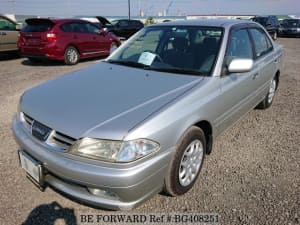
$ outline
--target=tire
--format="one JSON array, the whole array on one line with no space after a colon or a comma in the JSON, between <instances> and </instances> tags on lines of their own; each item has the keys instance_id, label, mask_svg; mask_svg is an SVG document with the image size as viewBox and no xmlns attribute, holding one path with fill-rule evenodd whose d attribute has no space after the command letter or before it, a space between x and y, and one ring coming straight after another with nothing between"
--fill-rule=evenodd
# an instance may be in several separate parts
<instances>
[{"instance_id":1,"label":"tire","mask_svg":"<svg viewBox=\"0 0 300 225\"><path fill-rule=\"evenodd\" d=\"M176 151L171 161L167 174L165 178L165 183L164 192L171 196L176 196L181 195L189 191L193 186L201 170L203 163L205 155L206 149L206 141L204 133L200 128L196 127L191 127L182 137L177 146Z\"/></svg>"},{"instance_id":2,"label":"tire","mask_svg":"<svg viewBox=\"0 0 300 225\"><path fill-rule=\"evenodd\" d=\"M271 81L270 83L269 90L266 96L259 104L256 108L261 109L266 109L270 107L272 105L275 95L278 83L277 79L276 78L275 76Z\"/></svg>"},{"instance_id":3,"label":"tire","mask_svg":"<svg viewBox=\"0 0 300 225\"><path fill-rule=\"evenodd\" d=\"M41 62L41 59L32 57L28 57L28 60L33 63L37 63Z\"/></svg>"},{"instance_id":4,"label":"tire","mask_svg":"<svg viewBox=\"0 0 300 225\"><path fill-rule=\"evenodd\" d=\"M109 54L110 55L118 48L117 44L114 42L112 42L110 47Z\"/></svg>"},{"instance_id":5,"label":"tire","mask_svg":"<svg viewBox=\"0 0 300 225\"><path fill-rule=\"evenodd\" d=\"M275 31L272 36L272 38L273 40L277 40L278 35L277 31Z\"/></svg>"},{"instance_id":6,"label":"tire","mask_svg":"<svg viewBox=\"0 0 300 225\"><path fill-rule=\"evenodd\" d=\"M70 65L74 65L78 63L80 59L79 53L78 52L76 48L72 46L68 46L70 47L67 47L64 54L64 58L65 64Z\"/></svg>"}]
</instances>

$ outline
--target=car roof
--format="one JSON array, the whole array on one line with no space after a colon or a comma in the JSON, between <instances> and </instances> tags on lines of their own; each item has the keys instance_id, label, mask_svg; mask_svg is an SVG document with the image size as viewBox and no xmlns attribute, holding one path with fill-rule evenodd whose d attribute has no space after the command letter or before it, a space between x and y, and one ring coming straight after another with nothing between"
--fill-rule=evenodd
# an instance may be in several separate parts
<instances>
[{"instance_id":1,"label":"car roof","mask_svg":"<svg viewBox=\"0 0 300 225\"><path fill-rule=\"evenodd\" d=\"M140 20L132 19L115 19L112 21L135 21L142 22Z\"/></svg>"},{"instance_id":2,"label":"car roof","mask_svg":"<svg viewBox=\"0 0 300 225\"><path fill-rule=\"evenodd\" d=\"M76 21L80 22L85 21L83 22L88 22L88 21L80 19L73 18L67 19L50 18L49 18L30 18L25 20L26 23L32 21L41 21L50 22L56 24L56 23L71 22L78 22Z\"/></svg>"},{"instance_id":3,"label":"car roof","mask_svg":"<svg viewBox=\"0 0 300 225\"><path fill-rule=\"evenodd\" d=\"M169 22L161 23L153 25L150 26L199 26L218 27L224 27L222 28L230 27L234 25L243 24L252 24L256 25L257 24L253 22L248 20L234 19L193 19L189 20L181 20Z\"/></svg>"},{"instance_id":4,"label":"car roof","mask_svg":"<svg viewBox=\"0 0 300 225\"><path fill-rule=\"evenodd\" d=\"M275 18L275 17L278 18L276 16L272 15L258 15L253 18L268 18L270 17Z\"/></svg>"}]
</instances>

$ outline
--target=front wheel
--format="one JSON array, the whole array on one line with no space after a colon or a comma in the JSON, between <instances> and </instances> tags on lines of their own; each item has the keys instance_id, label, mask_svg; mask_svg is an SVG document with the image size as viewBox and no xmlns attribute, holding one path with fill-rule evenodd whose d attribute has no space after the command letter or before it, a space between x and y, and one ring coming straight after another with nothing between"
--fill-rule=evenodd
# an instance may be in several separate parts
<instances>
[{"instance_id":1,"label":"front wheel","mask_svg":"<svg viewBox=\"0 0 300 225\"><path fill-rule=\"evenodd\" d=\"M274 98L276 92L277 86L278 85L276 77L274 77L271 81L269 86L269 90L267 95L266 96L263 101L261 101L257 107L257 108L262 109L266 109L270 107L272 105Z\"/></svg>"},{"instance_id":2,"label":"front wheel","mask_svg":"<svg viewBox=\"0 0 300 225\"><path fill-rule=\"evenodd\" d=\"M79 58L80 58L79 54L76 48L72 46L68 46L66 50L65 49L64 60L67 65L74 65L78 63L79 62Z\"/></svg>"},{"instance_id":3,"label":"front wheel","mask_svg":"<svg viewBox=\"0 0 300 225\"><path fill-rule=\"evenodd\" d=\"M165 192L172 196L176 196L181 195L189 191L193 186L199 174L204 160L206 149L206 144L204 132L200 128L196 127L191 127L183 136L177 147L175 154L172 160L167 174L165 178Z\"/></svg>"},{"instance_id":4,"label":"front wheel","mask_svg":"<svg viewBox=\"0 0 300 225\"><path fill-rule=\"evenodd\" d=\"M273 40L277 40L278 35L277 32L278 31L275 31L272 36Z\"/></svg>"}]
</instances>

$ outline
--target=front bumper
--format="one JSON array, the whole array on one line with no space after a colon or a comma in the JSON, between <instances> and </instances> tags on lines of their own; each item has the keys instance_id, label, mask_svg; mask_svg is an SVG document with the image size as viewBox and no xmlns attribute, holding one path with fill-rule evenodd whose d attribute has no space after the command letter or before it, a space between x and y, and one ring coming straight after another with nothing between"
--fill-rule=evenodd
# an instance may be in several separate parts
<instances>
[{"instance_id":1,"label":"front bumper","mask_svg":"<svg viewBox=\"0 0 300 225\"><path fill-rule=\"evenodd\" d=\"M25 129L20 121L19 122L15 116L12 127L16 140L22 149L42 164L45 172L44 177L44 182L58 190L81 201L94 205L106 208L117 210L130 209L140 204L155 194L159 193L162 189L164 184L164 178L169 164L173 149L166 150L146 159L132 163L118 164L106 163L75 157L67 153L58 152L48 149L41 142L37 140ZM99 189L110 193L114 193L116 197L92 194L87 188Z\"/></svg>"}]
</instances>

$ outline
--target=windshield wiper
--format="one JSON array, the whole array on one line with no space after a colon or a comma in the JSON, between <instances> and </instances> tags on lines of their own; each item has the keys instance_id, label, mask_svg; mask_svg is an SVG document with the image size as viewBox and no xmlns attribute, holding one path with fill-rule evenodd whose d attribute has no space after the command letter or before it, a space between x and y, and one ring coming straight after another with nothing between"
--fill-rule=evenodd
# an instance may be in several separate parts
<instances>
[{"instance_id":1,"label":"windshield wiper","mask_svg":"<svg viewBox=\"0 0 300 225\"><path fill-rule=\"evenodd\" d=\"M106 62L114 64L123 65L133 67L139 68L143 68L150 67L146 65L141 63L132 61L118 60L107 60Z\"/></svg>"},{"instance_id":2,"label":"windshield wiper","mask_svg":"<svg viewBox=\"0 0 300 225\"><path fill-rule=\"evenodd\" d=\"M197 75L204 76L206 75L198 71L194 70L181 68L173 67L166 67L168 68L161 67L163 68L157 67L148 67L144 69L159 71L162 72L166 72L182 74Z\"/></svg>"},{"instance_id":3,"label":"windshield wiper","mask_svg":"<svg viewBox=\"0 0 300 225\"><path fill-rule=\"evenodd\" d=\"M145 65L145 64L133 61L117 60L108 60L104 62L106 62L114 64L123 65L132 67L141 68L148 70L153 70L163 72L175 73L180 74L184 74L205 76L207 75L195 70L181 68L173 67L156 67Z\"/></svg>"}]
</instances>

